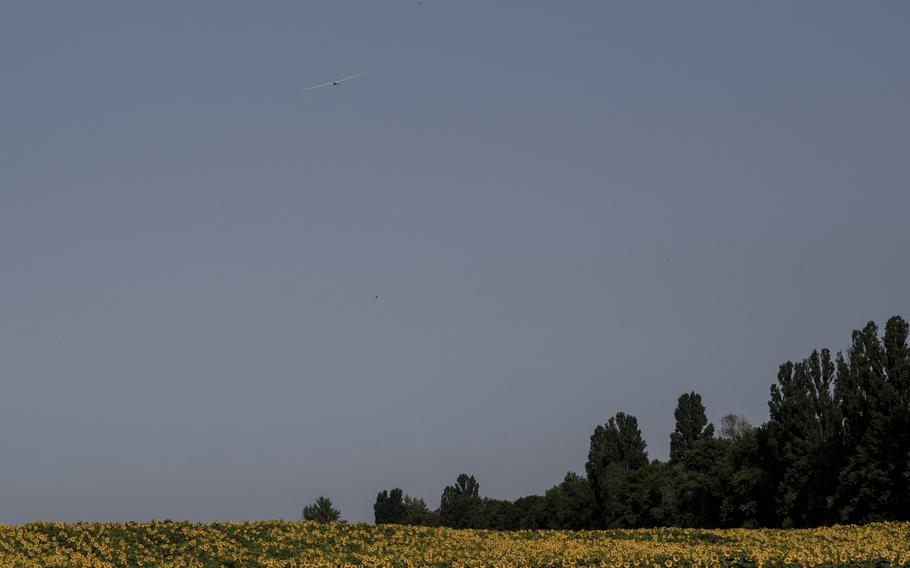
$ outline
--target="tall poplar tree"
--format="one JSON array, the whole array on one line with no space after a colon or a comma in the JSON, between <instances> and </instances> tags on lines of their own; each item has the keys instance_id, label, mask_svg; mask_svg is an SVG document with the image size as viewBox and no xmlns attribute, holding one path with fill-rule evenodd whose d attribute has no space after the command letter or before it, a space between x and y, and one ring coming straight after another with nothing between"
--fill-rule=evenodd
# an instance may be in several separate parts
<instances>
[{"instance_id":1,"label":"tall poplar tree","mask_svg":"<svg viewBox=\"0 0 910 568\"><path fill-rule=\"evenodd\" d=\"M724 458L726 447L729 443L714 438L714 426L708 422L701 396L694 391L680 396L675 410L676 426L670 437L670 449L669 482L665 486L663 500L674 524L685 526L719 526L721 522L721 512L727 475Z\"/></svg>"},{"instance_id":2,"label":"tall poplar tree","mask_svg":"<svg viewBox=\"0 0 910 568\"><path fill-rule=\"evenodd\" d=\"M840 472L835 504L840 522L866 522L884 519L907 519L910 514L908 499L910 436L910 408L907 403L910 398L910 357L907 346L908 323L896 315L886 323L885 337L880 340L875 322L870 322L861 330L854 331L852 344L845 356L839 356L837 364L838 370L837 399L843 418L846 464Z\"/></svg>"},{"instance_id":3,"label":"tall poplar tree","mask_svg":"<svg viewBox=\"0 0 910 568\"><path fill-rule=\"evenodd\" d=\"M788 362L780 366L777 384L772 385L769 405L770 419L766 427L768 448L771 461L768 465L776 522L785 527L807 527L833 521L829 504L836 487L836 474L843 460L841 415L833 395L836 378L835 366L827 349L811 352L809 357L797 363Z\"/></svg>"},{"instance_id":4,"label":"tall poplar tree","mask_svg":"<svg viewBox=\"0 0 910 568\"><path fill-rule=\"evenodd\" d=\"M591 438L586 471L593 495L596 521L597 525L604 528L641 526L647 523L649 507L647 481L641 470L649 464L645 445L636 417L619 412L603 426L597 426Z\"/></svg>"},{"instance_id":5,"label":"tall poplar tree","mask_svg":"<svg viewBox=\"0 0 910 568\"><path fill-rule=\"evenodd\" d=\"M675 462L700 439L713 437L714 431L714 424L709 424L701 397L697 392L685 393L679 397L677 406L674 412L676 423L675 431L670 435L670 461Z\"/></svg>"}]
</instances>

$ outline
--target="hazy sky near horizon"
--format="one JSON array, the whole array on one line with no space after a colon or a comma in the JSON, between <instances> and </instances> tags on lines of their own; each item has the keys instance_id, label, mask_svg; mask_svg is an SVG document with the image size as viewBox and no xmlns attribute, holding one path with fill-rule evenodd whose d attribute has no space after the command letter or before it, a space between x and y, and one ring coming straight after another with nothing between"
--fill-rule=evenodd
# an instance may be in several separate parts
<instances>
[{"instance_id":1,"label":"hazy sky near horizon","mask_svg":"<svg viewBox=\"0 0 910 568\"><path fill-rule=\"evenodd\" d=\"M376 492L396 486L436 507L443 487L464 471L478 477L482 495L507 499L545 491L570 470L583 472L590 432L619 410L638 416L651 457L666 458L677 396L693 389L702 394L712 421L731 411L761 424L778 364L820 347L845 348L853 329L898 313L908 318L910 226L910 4L898 2L633 3L425 1L384 2L3 2L0 12L0 521L297 518L303 505L328 494L349 520L370 520ZM368 74L335 87L303 92L307 86L364 71Z\"/></svg>"}]
</instances>

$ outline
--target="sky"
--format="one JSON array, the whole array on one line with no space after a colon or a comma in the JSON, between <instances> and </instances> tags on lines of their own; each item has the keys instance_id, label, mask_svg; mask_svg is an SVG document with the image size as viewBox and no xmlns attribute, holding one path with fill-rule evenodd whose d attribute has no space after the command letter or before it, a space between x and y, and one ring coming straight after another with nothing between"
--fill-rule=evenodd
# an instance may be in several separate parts
<instances>
[{"instance_id":1,"label":"sky","mask_svg":"<svg viewBox=\"0 0 910 568\"><path fill-rule=\"evenodd\" d=\"M852 330L896 314L908 317L910 178L910 4L903 2L509 2L424 0L373 2L3 2L0 14L0 522L183 519L198 521L299 518L302 507L327 494L349 521L370 521L377 491L398 487L436 507L443 488L463 472L477 476L482 496L506 499L542 493L570 471L583 473L591 431L619 411L637 415L651 458L666 459L679 394L701 392L711 421L733 412L761 425L778 365L820 348L845 349ZM334 87L303 91L309 86L362 72L367 74Z\"/></svg>"}]
</instances>

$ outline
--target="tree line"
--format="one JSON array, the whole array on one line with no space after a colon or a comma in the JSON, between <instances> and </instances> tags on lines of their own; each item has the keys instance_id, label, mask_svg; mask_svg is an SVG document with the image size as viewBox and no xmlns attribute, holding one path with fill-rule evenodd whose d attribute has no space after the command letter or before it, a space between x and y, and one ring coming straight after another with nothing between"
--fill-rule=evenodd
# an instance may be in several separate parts
<instances>
[{"instance_id":1,"label":"tree line","mask_svg":"<svg viewBox=\"0 0 910 568\"><path fill-rule=\"evenodd\" d=\"M907 343L908 323L898 315L888 319L882 336L874 321L853 332L851 346L833 356L828 349L815 350L804 360L780 364L776 382L770 388L769 421L755 428L740 416L728 415L721 420L719 431L708 421L701 397L696 391L680 395L675 411L676 427L670 435L669 460L650 460L636 417L620 411L592 433L584 476L569 471L561 482L543 493L510 501L482 497L477 479L464 473L442 491L439 508L431 510L423 499L410 497L397 488L378 493L374 507L375 522L461 528L569 530L669 526L694 527L809 527L842 523L862 523L885 520L910 520L910 350Z\"/></svg>"}]
</instances>

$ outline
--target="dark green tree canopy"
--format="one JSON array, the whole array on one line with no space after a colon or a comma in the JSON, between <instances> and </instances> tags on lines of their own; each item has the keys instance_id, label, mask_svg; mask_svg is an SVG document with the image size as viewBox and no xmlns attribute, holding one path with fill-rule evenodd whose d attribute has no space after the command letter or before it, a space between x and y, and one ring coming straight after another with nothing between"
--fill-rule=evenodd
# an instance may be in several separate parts
<instances>
[{"instance_id":1,"label":"dark green tree canopy","mask_svg":"<svg viewBox=\"0 0 910 568\"><path fill-rule=\"evenodd\" d=\"M597 426L591 437L590 448L586 469L589 477L594 473L605 468L608 464L615 464L628 469L636 469L648 464L646 444L642 437L636 417L619 412L603 426Z\"/></svg>"},{"instance_id":2,"label":"dark green tree canopy","mask_svg":"<svg viewBox=\"0 0 910 568\"><path fill-rule=\"evenodd\" d=\"M430 511L425 501L421 498L414 498L404 495L405 517L401 524L431 526L438 526L440 521L438 512Z\"/></svg>"},{"instance_id":3,"label":"dark green tree canopy","mask_svg":"<svg viewBox=\"0 0 910 568\"><path fill-rule=\"evenodd\" d=\"M629 505L624 502L641 495L641 487L632 487L639 478L634 472L648 464L646 445L643 439L635 417L619 412L604 425L597 427L591 437L589 453L586 470L593 497L596 523L599 527L621 526L630 521L621 514L628 511Z\"/></svg>"},{"instance_id":4,"label":"dark green tree canopy","mask_svg":"<svg viewBox=\"0 0 910 568\"><path fill-rule=\"evenodd\" d=\"M886 322L884 338L879 338L877 325L871 321L861 330L854 331L852 343L845 356L838 355L836 398L842 418L845 462L839 474L838 488L834 499L838 520L842 522L865 522L884 519L905 518L910 510L910 386L910 352L907 345L908 323L896 315Z\"/></svg>"},{"instance_id":5,"label":"dark green tree canopy","mask_svg":"<svg viewBox=\"0 0 910 568\"><path fill-rule=\"evenodd\" d=\"M705 409L700 395L694 392L684 394L679 397L677 407L674 413L676 420L676 429L670 436L670 461L675 462L699 440L704 437L713 437L714 429L713 424L709 424L705 413Z\"/></svg>"},{"instance_id":6,"label":"dark green tree canopy","mask_svg":"<svg viewBox=\"0 0 910 568\"><path fill-rule=\"evenodd\" d=\"M473 476L462 473L458 476L454 485L446 487L443 494L443 499L449 499L474 498L479 497L479 484Z\"/></svg>"},{"instance_id":7,"label":"dark green tree canopy","mask_svg":"<svg viewBox=\"0 0 910 568\"><path fill-rule=\"evenodd\" d=\"M402 524L407 514L407 509L403 497L403 493L400 488L396 488L389 491L383 491L378 494L374 507L374 516L375 524Z\"/></svg>"},{"instance_id":8,"label":"dark green tree canopy","mask_svg":"<svg viewBox=\"0 0 910 568\"><path fill-rule=\"evenodd\" d=\"M303 509L302 518L305 521L314 521L323 523L338 522L340 519L340 511L333 507L332 501L328 498L324 496L320 496L314 504L307 506Z\"/></svg>"},{"instance_id":9,"label":"dark green tree canopy","mask_svg":"<svg viewBox=\"0 0 910 568\"><path fill-rule=\"evenodd\" d=\"M440 515L443 525L455 528L466 528L480 525L480 517L483 503L479 495L479 485L474 477L463 473L458 476L454 485L445 487L440 501Z\"/></svg>"},{"instance_id":10,"label":"dark green tree canopy","mask_svg":"<svg viewBox=\"0 0 910 568\"><path fill-rule=\"evenodd\" d=\"M768 447L768 470L769 494L773 496L775 516L784 527L804 527L830 521L829 500L834 493L837 482L835 476L842 451L840 447L841 435L841 417L832 393L836 378L835 366L827 349L812 351L808 358L796 363L788 362L780 366L777 384L772 385L769 406L770 419L766 426Z\"/></svg>"},{"instance_id":11,"label":"dark green tree canopy","mask_svg":"<svg viewBox=\"0 0 910 568\"><path fill-rule=\"evenodd\" d=\"M728 414L722 417L720 425L720 437L725 440L734 441L740 440L746 435L755 429L744 416L732 414Z\"/></svg>"},{"instance_id":12,"label":"dark green tree canopy","mask_svg":"<svg viewBox=\"0 0 910 568\"><path fill-rule=\"evenodd\" d=\"M544 496L546 511L546 517L542 522L541 528L557 530L581 530L591 527L595 519L594 497L587 479L573 472L568 472L565 476L563 481L546 492Z\"/></svg>"}]
</instances>

